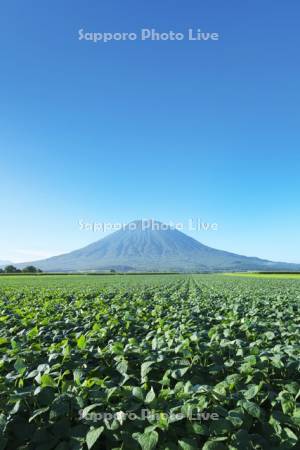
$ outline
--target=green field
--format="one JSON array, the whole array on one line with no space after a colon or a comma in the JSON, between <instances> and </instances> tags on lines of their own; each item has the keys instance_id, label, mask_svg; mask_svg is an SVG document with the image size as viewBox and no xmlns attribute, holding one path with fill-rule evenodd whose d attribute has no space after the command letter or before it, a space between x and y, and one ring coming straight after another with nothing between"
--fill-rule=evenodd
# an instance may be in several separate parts
<instances>
[{"instance_id":1,"label":"green field","mask_svg":"<svg viewBox=\"0 0 300 450\"><path fill-rule=\"evenodd\" d=\"M299 449L300 423L300 277L285 277L242 275L78 275L0 276L0 449L35 449L39 450L96 449L133 450L137 449L192 450Z\"/></svg>"},{"instance_id":2,"label":"green field","mask_svg":"<svg viewBox=\"0 0 300 450\"><path fill-rule=\"evenodd\" d=\"M300 274L298 273L253 273L250 272L248 273L243 272L245 273L225 273L222 275L227 276L235 277L250 278L259 278L280 279L292 279L299 280L300 282Z\"/></svg>"},{"instance_id":3,"label":"green field","mask_svg":"<svg viewBox=\"0 0 300 450\"><path fill-rule=\"evenodd\" d=\"M153 274L146 275L142 274L107 275L58 275L48 275L44 274L32 275L19 275L0 275L0 287L18 287L55 288L73 288L77 287L82 288L101 287L105 285L116 286L149 285L154 285L176 281L174 280L186 279L186 275L176 274L159 275Z\"/></svg>"}]
</instances>

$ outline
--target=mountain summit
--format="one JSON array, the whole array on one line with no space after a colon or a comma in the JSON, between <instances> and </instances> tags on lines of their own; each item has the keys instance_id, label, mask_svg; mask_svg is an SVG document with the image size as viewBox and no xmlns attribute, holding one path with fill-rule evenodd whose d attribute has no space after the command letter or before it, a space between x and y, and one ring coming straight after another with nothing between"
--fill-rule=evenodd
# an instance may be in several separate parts
<instances>
[{"instance_id":1,"label":"mountain summit","mask_svg":"<svg viewBox=\"0 0 300 450\"><path fill-rule=\"evenodd\" d=\"M44 271L97 271L113 269L123 271L176 271L180 272L203 271L232 271L255 270L288 270L295 271L300 269L300 265L273 262L253 257L248 257L212 248L205 245L177 230L154 220L138 220L128 224L119 230L83 248L65 254L34 262L32 263ZM18 267L24 267L30 263L24 263Z\"/></svg>"}]
</instances>

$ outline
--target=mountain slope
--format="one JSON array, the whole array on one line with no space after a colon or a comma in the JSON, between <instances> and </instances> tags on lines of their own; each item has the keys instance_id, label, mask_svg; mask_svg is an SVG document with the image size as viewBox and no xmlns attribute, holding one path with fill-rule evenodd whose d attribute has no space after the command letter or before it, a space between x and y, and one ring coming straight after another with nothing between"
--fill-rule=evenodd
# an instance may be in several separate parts
<instances>
[{"instance_id":1,"label":"mountain slope","mask_svg":"<svg viewBox=\"0 0 300 450\"><path fill-rule=\"evenodd\" d=\"M0 268L5 267L5 266L13 264L11 261L4 260L0 260Z\"/></svg>"},{"instance_id":2,"label":"mountain slope","mask_svg":"<svg viewBox=\"0 0 300 450\"><path fill-rule=\"evenodd\" d=\"M135 221L118 231L98 241L78 250L65 254L31 263L45 271L92 271L112 269L123 271L178 271L185 272L189 271L244 270L288 270L295 271L300 269L300 265L284 263L276 263L253 257L247 257L228 252L215 249L204 245L194 239L175 229L169 228L158 222ZM17 266L24 267L30 263L24 263Z\"/></svg>"}]
</instances>

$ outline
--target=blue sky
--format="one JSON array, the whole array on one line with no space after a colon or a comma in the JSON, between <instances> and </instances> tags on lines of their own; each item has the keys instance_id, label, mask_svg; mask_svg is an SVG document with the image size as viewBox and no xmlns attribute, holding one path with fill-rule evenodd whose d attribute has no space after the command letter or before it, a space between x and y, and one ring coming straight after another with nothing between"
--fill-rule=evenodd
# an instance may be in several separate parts
<instances>
[{"instance_id":1,"label":"blue sky","mask_svg":"<svg viewBox=\"0 0 300 450\"><path fill-rule=\"evenodd\" d=\"M271 0L244 2L237 0L190 0L177 2L169 0L123 0L99 1L59 0L31 1L4 0L1 6L1 26L0 179L1 185L0 258L21 261L36 259L72 250L101 238L103 234L80 230L78 222L123 222L150 217L163 221L180 221L186 223L190 217L218 223L218 231L186 232L207 245L243 254L300 263L300 237L299 179L300 161L299 110L300 100L299 21L300 5L298 0L283 2ZM172 30L185 33L189 27L221 34L218 42L162 41L94 43L77 40L80 28L95 32L138 32L143 28L154 28L162 32Z\"/></svg>"}]
</instances>

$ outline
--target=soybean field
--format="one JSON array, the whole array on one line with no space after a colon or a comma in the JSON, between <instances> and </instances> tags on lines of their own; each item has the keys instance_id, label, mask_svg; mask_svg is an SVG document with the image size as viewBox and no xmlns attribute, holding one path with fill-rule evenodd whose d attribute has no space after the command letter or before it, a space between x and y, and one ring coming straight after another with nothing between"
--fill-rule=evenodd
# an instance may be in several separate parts
<instances>
[{"instance_id":1,"label":"soybean field","mask_svg":"<svg viewBox=\"0 0 300 450\"><path fill-rule=\"evenodd\" d=\"M72 275L0 276L0 450L57 450L80 449L149 450L195 450L300 449L300 278L211 275Z\"/></svg>"}]
</instances>

